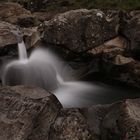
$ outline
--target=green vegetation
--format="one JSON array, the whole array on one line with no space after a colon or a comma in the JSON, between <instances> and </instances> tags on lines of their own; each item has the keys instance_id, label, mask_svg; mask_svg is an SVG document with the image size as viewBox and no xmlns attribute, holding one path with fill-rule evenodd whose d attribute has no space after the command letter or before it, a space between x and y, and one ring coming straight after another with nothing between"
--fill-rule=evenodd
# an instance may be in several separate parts
<instances>
[{"instance_id":1,"label":"green vegetation","mask_svg":"<svg viewBox=\"0 0 140 140\"><path fill-rule=\"evenodd\" d=\"M73 9L81 8L85 8L92 9L90 8L109 9L118 9L129 10L140 9L140 0L58 0L52 5L50 5L50 9L54 7L55 8L59 7L68 6L70 8L75 8Z\"/></svg>"},{"instance_id":2,"label":"green vegetation","mask_svg":"<svg viewBox=\"0 0 140 140\"><path fill-rule=\"evenodd\" d=\"M26 8L29 7L28 9L32 8L31 7L39 10L39 9L43 8L41 9L53 10L67 10L81 8L85 8L90 9L94 8L99 9L115 9L132 10L136 10L140 9L140 0L7 0L7 1L11 1L18 2L18 3L26 5ZM6 0L0 0L0 1L4 1Z\"/></svg>"}]
</instances>

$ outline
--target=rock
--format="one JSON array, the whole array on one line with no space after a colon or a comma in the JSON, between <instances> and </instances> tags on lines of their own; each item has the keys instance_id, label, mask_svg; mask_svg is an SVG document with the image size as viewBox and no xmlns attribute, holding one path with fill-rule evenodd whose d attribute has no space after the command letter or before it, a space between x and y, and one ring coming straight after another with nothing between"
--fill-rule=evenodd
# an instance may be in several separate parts
<instances>
[{"instance_id":1,"label":"rock","mask_svg":"<svg viewBox=\"0 0 140 140\"><path fill-rule=\"evenodd\" d=\"M106 42L101 45L90 50L87 52L89 53L94 57L103 55L105 56L106 54L106 57L113 57L119 54L123 54L124 52L127 48L127 39L126 41L123 37L119 36L115 38Z\"/></svg>"},{"instance_id":2,"label":"rock","mask_svg":"<svg viewBox=\"0 0 140 140\"><path fill-rule=\"evenodd\" d=\"M140 88L140 79L139 81L140 73L140 62L136 61L132 61L131 63L128 63L124 65L121 67L117 67L115 71L115 67L112 69L114 77L114 79L115 79L128 85L132 87ZM116 71L116 75L115 73Z\"/></svg>"},{"instance_id":3,"label":"rock","mask_svg":"<svg viewBox=\"0 0 140 140\"><path fill-rule=\"evenodd\" d=\"M54 44L59 46L64 47L72 51L77 53L86 51L102 44L106 41L111 39L117 36L118 35L119 19L119 12L117 11L107 11L106 13L102 11L98 10L97 10L77 9L79 10L74 10L66 12L57 16L51 20L45 22L45 26L44 39L46 43Z\"/></svg>"},{"instance_id":4,"label":"rock","mask_svg":"<svg viewBox=\"0 0 140 140\"><path fill-rule=\"evenodd\" d=\"M131 140L135 139L138 140L140 136L140 117L139 119L140 111L139 112L140 105L140 99L126 99L112 104L106 105L95 105L88 108L74 109L62 109L62 106L53 94L51 94L44 90L36 87L30 86L15 86L11 87L5 86L0 88L0 132L0 139L5 140L66 140L102 140L119 140L117 139L126 140L128 139Z\"/></svg>"},{"instance_id":5,"label":"rock","mask_svg":"<svg viewBox=\"0 0 140 140\"><path fill-rule=\"evenodd\" d=\"M23 28L21 29L23 34L24 39L26 46L27 49L31 48L36 47L41 40L42 36L42 31L40 27L31 27L33 28L29 27L31 28Z\"/></svg>"},{"instance_id":6,"label":"rock","mask_svg":"<svg viewBox=\"0 0 140 140\"><path fill-rule=\"evenodd\" d=\"M132 53L133 50L133 54L137 57L139 58L140 48L140 36L139 38L140 34L140 10L136 10L138 11L132 11L128 13L124 13L122 20L121 31L124 36L130 41L130 48L129 48Z\"/></svg>"},{"instance_id":7,"label":"rock","mask_svg":"<svg viewBox=\"0 0 140 140\"><path fill-rule=\"evenodd\" d=\"M28 49L29 48L36 46L36 44L40 41L41 37L41 31L39 27L27 28L20 28L20 29L19 31L19 27L16 26L6 22L2 21L0 21L0 56L13 55L17 55L18 51L17 50L17 44L19 40L20 37L17 36L19 36L23 37L25 41L25 43Z\"/></svg>"},{"instance_id":8,"label":"rock","mask_svg":"<svg viewBox=\"0 0 140 140\"><path fill-rule=\"evenodd\" d=\"M0 20L8 22L14 24L12 23L17 23L18 19L19 18L27 16L26 17L32 16L31 15L31 13L27 10L25 9L20 5L16 3L6 2L8 3L1 3L0 6Z\"/></svg>"},{"instance_id":9,"label":"rock","mask_svg":"<svg viewBox=\"0 0 140 140\"><path fill-rule=\"evenodd\" d=\"M17 27L9 23L1 21L0 24L0 47L4 47L4 46L12 44L16 44L17 42L16 34L15 36L13 33L13 31L18 29L17 28Z\"/></svg>"},{"instance_id":10,"label":"rock","mask_svg":"<svg viewBox=\"0 0 140 140\"><path fill-rule=\"evenodd\" d=\"M102 129L101 124L102 126L102 121L106 115L109 111L111 105L110 104L108 105L94 105L88 108L83 111L84 112L84 116L87 118L90 130L92 134L97 140L100 140L101 135L102 135L101 131Z\"/></svg>"},{"instance_id":11,"label":"rock","mask_svg":"<svg viewBox=\"0 0 140 140\"><path fill-rule=\"evenodd\" d=\"M31 12L25 9L20 5L16 3L6 2L8 3L1 3L0 6L0 19L1 21L10 22L8 23L19 25L21 27L27 27L25 28L36 26L40 24L40 23L36 17L31 14Z\"/></svg>"},{"instance_id":12,"label":"rock","mask_svg":"<svg viewBox=\"0 0 140 140\"><path fill-rule=\"evenodd\" d=\"M117 55L115 58L113 63L117 65L122 65L130 63L135 61L133 58L129 57L130 58L119 55Z\"/></svg>"},{"instance_id":13,"label":"rock","mask_svg":"<svg viewBox=\"0 0 140 140\"><path fill-rule=\"evenodd\" d=\"M62 109L60 113L55 122L51 128L50 135L50 139L53 140L84 140L94 140L94 138L91 134L90 129L88 127L87 122L85 118L80 111L80 109Z\"/></svg>"},{"instance_id":14,"label":"rock","mask_svg":"<svg viewBox=\"0 0 140 140\"><path fill-rule=\"evenodd\" d=\"M37 18L36 18L33 16L28 16L30 17L24 16L20 17L17 19L17 25L20 25L18 26L28 28L31 27L38 26L40 23Z\"/></svg>"},{"instance_id":15,"label":"rock","mask_svg":"<svg viewBox=\"0 0 140 140\"><path fill-rule=\"evenodd\" d=\"M1 133L0 134L0 139L3 140L23 140L27 139L34 140L42 140L46 139L47 140L49 135L49 129L52 124L54 121L61 107L60 103L59 102L54 95L47 92L46 91L39 88L26 86L20 86L10 87L6 86L4 87L0 87L0 124L1 122L0 129Z\"/></svg>"},{"instance_id":16,"label":"rock","mask_svg":"<svg viewBox=\"0 0 140 140\"><path fill-rule=\"evenodd\" d=\"M42 1L38 0L30 0L26 1L24 0L20 0L19 3L25 7L27 9L33 12L42 10L42 9L46 8L46 4L48 3L48 0L40 0Z\"/></svg>"},{"instance_id":17,"label":"rock","mask_svg":"<svg viewBox=\"0 0 140 140\"><path fill-rule=\"evenodd\" d=\"M139 81L140 73L140 62L135 60L130 57L126 57L119 55L118 54L115 58L109 61L109 60L102 61L101 71L102 71L107 78L108 80L109 78L112 82L113 83L121 84L126 85L131 87L140 88L140 79Z\"/></svg>"},{"instance_id":18,"label":"rock","mask_svg":"<svg viewBox=\"0 0 140 140\"><path fill-rule=\"evenodd\" d=\"M57 11L48 11L46 12L34 12L33 15L38 19L40 19L38 20L42 22L47 21L53 19L55 16L63 12Z\"/></svg>"},{"instance_id":19,"label":"rock","mask_svg":"<svg viewBox=\"0 0 140 140\"><path fill-rule=\"evenodd\" d=\"M96 57L101 59L98 62L97 60L98 72L104 75L102 76L105 77L106 81L111 80L111 84L124 84L129 86L134 87L140 88L139 80L140 70L140 62L135 60L127 54L128 44L127 40L122 37L118 37L111 40L104 43L104 44L97 47L93 49L88 51L88 52L93 58L94 61Z\"/></svg>"},{"instance_id":20,"label":"rock","mask_svg":"<svg viewBox=\"0 0 140 140\"><path fill-rule=\"evenodd\" d=\"M140 99L126 99L126 100L114 103L115 104L109 105L97 105L89 108L88 111L87 116L91 127L90 128L93 132L95 134L102 140L119 140L117 139L126 140L138 140L140 136L140 121L139 117L140 111L139 112L140 104Z\"/></svg>"}]
</instances>

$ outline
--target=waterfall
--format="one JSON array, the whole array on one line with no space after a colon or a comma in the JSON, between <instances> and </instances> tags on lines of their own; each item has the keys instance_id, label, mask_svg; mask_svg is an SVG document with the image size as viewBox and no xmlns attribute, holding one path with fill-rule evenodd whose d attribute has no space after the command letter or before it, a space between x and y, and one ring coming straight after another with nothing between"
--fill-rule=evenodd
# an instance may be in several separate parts
<instances>
[{"instance_id":1,"label":"waterfall","mask_svg":"<svg viewBox=\"0 0 140 140\"><path fill-rule=\"evenodd\" d=\"M27 53L25 44L23 40L21 41L23 42L18 43L18 48L19 60L27 60L28 58L27 57Z\"/></svg>"},{"instance_id":2,"label":"waterfall","mask_svg":"<svg viewBox=\"0 0 140 140\"><path fill-rule=\"evenodd\" d=\"M51 52L50 50L40 48L33 51L29 57L27 57L27 53L24 41L20 41L18 44L19 58L10 62L6 65L4 66L2 75L1 80L2 78L2 84L5 85L13 86L18 85L32 85L40 87L48 91L51 91L57 97L64 107L85 107L93 104L102 103L111 103L111 101L115 101L117 99L121 99L127 97L128 97L128 93L126 93L123 91L113 90L113 88L110 88L104 85L92 84L85 82L78 81L72 80L65 80L69 78L66 77L72 77L69 73L69 68L64 71L65 64L63 60L62 60ZM131 94L131 96L133 95L135 94Z\"/></svg>"}]
</instances>

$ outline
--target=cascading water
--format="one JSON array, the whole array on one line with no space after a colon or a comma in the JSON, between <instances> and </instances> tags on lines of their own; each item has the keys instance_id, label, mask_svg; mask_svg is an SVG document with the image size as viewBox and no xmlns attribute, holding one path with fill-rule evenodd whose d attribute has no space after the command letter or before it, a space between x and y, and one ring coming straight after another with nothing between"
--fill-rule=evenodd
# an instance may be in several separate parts
<instances>
[{"instance_id":1,"label":"cascading water","mask_svg":"<svg viewBox=\"0 0 140 140\"><path fill-rule=\"evenodd\" d=\"M91 84L84 82L64 80L68 77L70 77L69 74L69 70L68 68L65 72L63 69L65 64L60 62L62 61L50 51L49 50L41 49L37 49L31 53L31 54L28 59L25 45L23 41L19 43L18 44L19 56L19 60L14 60L6 65L5 65L2 76L2 84L4 85L8 85L12 86L17 85L33 85L44 88L45 89L49 91L52 91L60 101L64 107L83 107L99 103L103 104L106 103L110 103L116 100L132 97L139 95L139 92L134 94L124 91L115 90L111 88L104 85Z\"/></svg>"},{"instance_id":2,"label":"cascading water","mask_svg":"<svg viewBox=\"0 0 140 140\"><path fill-rule=\"evenodd\" d=\"M21 41L23 42L18 43L18 48L19 56L19 60L23 61L21 60L27 60L28 59L27 54L26 48L23 40Z\"/></svg>"},{"instance_id":3,"label":"cascading water","mask_svg":"<svg viewBox=\"0 0 140 140\"><path fill-rule=\"evenodd\" d=\"M74 97L75 98L75 102L78 106L78 104L83 102L83 99L80 99L79 95L83 95L81 93L89 91L93 89L93 87L83 82L67 82L62 79L66 79L66 74L68 77L68 72L64 75L63 66L65 64L62 64L60 59L54 55L48 50L42 49L37 49L31 53L31 54L28 59L26 49L24 42L23 41L19 43L18 42L19 59L13 61L9 63L5 66L4 71L2 78L2 84L4 85L8 85L12 86L17 85L33 85L41 87L45 89L53 92L64 106L70 106L70 103L65 103L69 101L70 102L74 101Z\"/></svg>"}]
</instances>

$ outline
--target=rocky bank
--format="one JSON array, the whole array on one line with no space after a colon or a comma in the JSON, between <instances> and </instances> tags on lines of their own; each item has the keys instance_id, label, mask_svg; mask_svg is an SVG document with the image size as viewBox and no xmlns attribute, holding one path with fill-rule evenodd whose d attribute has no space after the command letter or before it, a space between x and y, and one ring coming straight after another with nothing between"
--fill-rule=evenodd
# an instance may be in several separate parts
<instances>
[{"instance_id":1,"label":"rocky bank","mask_svg":"<svg viewBox=\"0 0 140 140\"><path fill-rule=\"evenodd\" d=\"M0 88L0 131L1 129L0 138L2 140L119 140L117 139L124 140L139 140L140 134L140 121L139 117L140 99L134 99L121 101L110 105L97 105L87 108L63 109L61 105L54 95L42 89L34 87L28 86L18 86L10 87L6 86Z\"/></svg>"}]
</instances>

